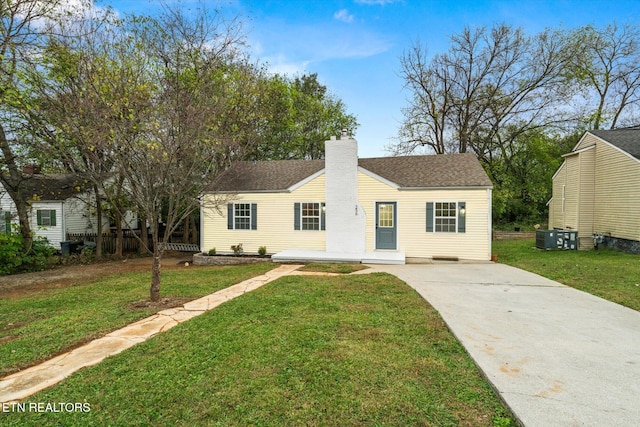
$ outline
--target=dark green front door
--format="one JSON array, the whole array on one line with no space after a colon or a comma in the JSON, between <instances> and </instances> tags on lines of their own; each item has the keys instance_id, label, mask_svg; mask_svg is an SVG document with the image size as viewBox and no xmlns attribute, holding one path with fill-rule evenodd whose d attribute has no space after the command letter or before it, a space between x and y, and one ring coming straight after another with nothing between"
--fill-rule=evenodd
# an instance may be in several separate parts
<instances>
[{"instance_id":1,"label":"dark green front door","mask_svg":"<svg viewBox=\"0 0 640 427\"><path fill-rule=\"evenodd\" d=\"M397 211L396 202L376 202L376 249L389 249L394 250L396 249L397 231L397 219L396 221Z\"/></svg>"}]
</instances>

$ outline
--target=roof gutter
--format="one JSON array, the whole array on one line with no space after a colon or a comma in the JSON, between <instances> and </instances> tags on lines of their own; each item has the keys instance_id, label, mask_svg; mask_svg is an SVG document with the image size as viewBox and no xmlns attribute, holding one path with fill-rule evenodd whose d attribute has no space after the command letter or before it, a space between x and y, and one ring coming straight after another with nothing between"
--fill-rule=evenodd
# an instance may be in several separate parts
<instances>
[{"instance_id":1,"label":"roof gutter","mask_svg":"<svg viewBox=\"0 0 640 427\"><path fill-rule=\"evenodd\" d=\"M401 187L397 189L400 191L413 191L436 190L468 190L489 189L493 189L493 185L488 186L451 186L429 187Z\"/></svg>"}]
</instances>

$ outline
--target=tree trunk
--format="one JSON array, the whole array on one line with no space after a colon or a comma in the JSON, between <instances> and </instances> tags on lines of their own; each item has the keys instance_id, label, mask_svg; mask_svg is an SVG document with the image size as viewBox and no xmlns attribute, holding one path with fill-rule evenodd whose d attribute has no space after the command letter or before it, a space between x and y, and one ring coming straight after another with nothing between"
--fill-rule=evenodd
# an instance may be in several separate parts
<instances>
[{"instance_id":1,"label":"tree trunk","mask_svg":"<svg viewBox=\"0 0 640 427\"><path fill-rule=\"evenodd\" d=\"M195 217L195 213L194 213L190 216L191 222L191 233L189 243L196 244L200 243L199 242L199 233L197 227L196 219Z\"/></svg>"},{"instance_id":2,"label":"tree trunk","mask_svg":"<svg viewBox=\"0 0 640 427\"><path fill-rule=\"evenodd\" d=\"M138 253L141 255L145 255L150 252L148 247L149 241L149 237L147 225L147 220L145 216L140 216L140 226L141 232L140 239L141 241L139 245Z\"/></svg>"},{"instance_id":3,"label":"tree trunk","mask_svg":"<svg viewBox=\"0 0 640 427\"><path fill-rule=\"evenodd\" d=\"M160 240L158 223L157 219L151 224L152 230L151 228L153 243L153 252L152 277L150 291L150 300L156 302L160 300L161 269L161 262L162 250Z\"/></svg>"},{"instance_id":4,"label":"tree trunk","mask_svg":"<svg viewBox=\"0 0 640 427\"><path fill-rule=\"evenodd\" d=\"M154 242L154 249L152 269L152 278L150 290L150 300L156 302L160 300L161 269L161 255L159 246L158 242Z\"/></svg>"},{"instance_id":5,"label":"tree trunk","mask_svg":"<svg viewBox=\"0 0 640 427\"><path fill-rule=\"evenodd\" d=\"M31 250L33 241L32 232L31 233L29 214L29 206L20 194L14 199L14 201L17 210L20 228L20 232L22 236L23 242L23 249L26 254Z\"/></svg>"},{"instance_id":6,"label":"tree trunk","mask_svg":"<svg viewBox=\"0 0 640 427\"><path fill-rule=\"evenodd\" d=\"M120 209L116 209L115 214L116 229L115 256L118 257L122 257L123 253L123 234L122 221L123 219L120 213Z\"/></svg>"},{"instance_id":7,"label":"tree trunk","mask_svg":"<svg viewBox=\"0 0 640 427\"><path fill-rule=\"evenodd\" d=\"M191 215L188 216L183 219L183 228L182 243L189 243L190 227L190 221Z\"/></svg>"},{"instance_id":8,"label":"tree trunk","mask_svg":"<svg viewBox=\"0 0 640 427\"><path fill-rule=\"evenodd\" d=\"M95 201L96 205L97 225L96 250L96 258L100 259L103 255L103 248L102 250L103 242L103 226L102 203L99 192L98 186L94 184L94 191L96 199Z\"/></svg>"},{"instance_id":9,"label":"tree trunk","mask_svg":"<svg viewBox=\"0 0 640 427\"><path fill-rule=\"evenodd\" d=\"M0 123L0 150L4 158L3 162L8 171L8 175L3 175L0 180L14 203L17 210L21 234L23 239L23 248L25 253L31 249L32 245L32 237L29 216L29 206L27 198L19 188L24 177L6 137L3 126Z\"/></svg>"}]
</instances>

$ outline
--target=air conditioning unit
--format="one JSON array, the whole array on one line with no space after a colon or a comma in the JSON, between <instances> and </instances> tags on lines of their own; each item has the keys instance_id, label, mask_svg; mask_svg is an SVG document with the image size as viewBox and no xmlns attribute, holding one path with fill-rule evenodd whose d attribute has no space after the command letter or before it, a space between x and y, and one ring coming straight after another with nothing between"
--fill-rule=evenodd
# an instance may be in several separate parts
<instances>
[{"instance_id":1,"label":"air conditioning unit","mask_svg":"<svg viewBox=\"0 0 640 427\"><path fill-rule=\"evenodd\" d=\"M536 230L536 248L548 250L549 249L557 249L558 247L557 238L558 230Z\"/></svg>"},{"instance_id":2,"label":"air conditioning unit","mask_svg":"<svg viewBox=\"0 0 640 427\"><path fill-rule=\"evenodd\" d=\"M548 250L553 249L578 250L578 231L562 230L536 230L536 248Z\"/></svg>"}]
</instances>

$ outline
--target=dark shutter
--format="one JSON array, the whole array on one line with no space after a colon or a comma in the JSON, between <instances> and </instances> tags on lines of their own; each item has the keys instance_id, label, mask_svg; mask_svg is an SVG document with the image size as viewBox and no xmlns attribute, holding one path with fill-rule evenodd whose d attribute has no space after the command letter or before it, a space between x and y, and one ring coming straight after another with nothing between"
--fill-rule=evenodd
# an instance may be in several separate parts
<instances>
[{"instance_id":1,"label":"dark shutter","mask_svg":"<svg viewBox=\"0 0 640 427\"><path fill-rule=\"evenodd\" d=\"M321 224L321 230L326 230L326 220L325 207L325 203L321 203L321 207L320 205L321 211L321 216L320 220Z\"/></svg>"},{"instance_id":2,"label":"dark shutter","mask_svg":"<svg viewBox=\"0 0 640 427\"><path fill-rule=\"evenodd\" d=\"M426 205L426 231L429 232L433 232L434 216L434 203L432 202L427 202Z\"/></svg>"},{"instance_id":3,"label":"dark shutter","mask_svg":"<svg viewBox=\"0 0 640 427\"><path fill-rule=\"evenodd\" d=\"M37 225L40 226L42 225L42 212L41 210L37 210Z\"/></svg>"},{"instance_id":4,"label":"dark shutter","mask_svg":"<svg viewBox=\"0 0 640 427\"><path fill-rule=\"evenodd\" d=\"M300 212L301 208L300 203L294 203L294 230L300 230Z\"/></svg>"},{"instance_id":5,"label":"dark shutter","mask_svg":"<svg viewBox=\"0 0 640 427\"><path fill-rule=\"evenodd\" d=\"M233 229L234 221L234 206L233 204L229 204L227 205L228 225L228 229Z\"/></svg>"},{"instance_id":6,"label":"dark shutter","mask_svg":"<svg viewBox=\"0 0 640 427\"><path fill-rule=\"evenodd\" d=\"M56 212L55 210L51 210L49 211L50 219L50 225L52 226L56 226Z\"/></svg>"},{"instance_id":7,"label":"dark shutter","mask_svg":"<svg viewBox=\"0 0 640 427\"><path fill-rule=\"evenodd\" d=\"M463 233L466 231L466 203L464 202L458 202L458 232ZM461 214L461 210L462 210L465 209L465 215Z\"/></svg>"},{"instance_id":8,"label":"dark shutter","mask_svg":"<svg viewBox=\"0 0 640 427\"><path fill-rule=\"evenodd\" d=\"M4 219L3 217L4 223L5 233L9 234L10 232L11 234L11 213L9 212L4 212Z\"/></svg>"},{"instance_id":9,"label":"dark shutter","mask_svg":"<svg viewBox=\"0 0 640 427\"><path fill-rule=\"evenodd\" d=\"M253 203L251 205L251 228L252 230L256 230L257 228L257 204Z\"/></svg>"}]
</instances>

